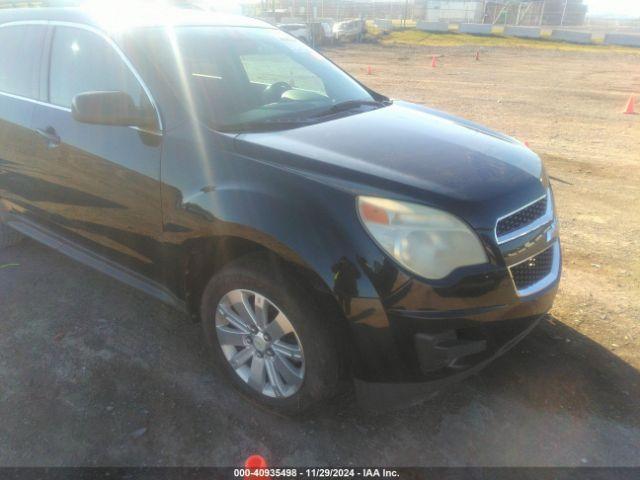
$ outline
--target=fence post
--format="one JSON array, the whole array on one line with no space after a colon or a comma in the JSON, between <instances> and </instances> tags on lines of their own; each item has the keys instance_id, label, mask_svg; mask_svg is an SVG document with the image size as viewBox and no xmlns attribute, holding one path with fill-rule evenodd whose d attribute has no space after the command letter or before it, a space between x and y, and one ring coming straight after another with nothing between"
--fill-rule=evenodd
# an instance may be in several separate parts
<instances>
[{"instance_id":1,"label":"fence post","mask_svg":"<svg viewBox=\"0 0 640 480\"><path fill-rule=\"evenodd\" d=\"M403 27L406 27L406 25L408 14L408 0L405 0L405 3L403 15L403 21L402 23Z\"/></svg>"},{"instance_id":2,"label":"fence post","mask_svg":"<svg viewBox=\"0 0 640 480\"><path fill-rule=\"evenodd\" d=\"M564 24L565 17L567 9L568 4L568 0L565 0L565 2L562 14L561 23L560 21L560 26L563 26Z\"/></svg>"}]
</instances>

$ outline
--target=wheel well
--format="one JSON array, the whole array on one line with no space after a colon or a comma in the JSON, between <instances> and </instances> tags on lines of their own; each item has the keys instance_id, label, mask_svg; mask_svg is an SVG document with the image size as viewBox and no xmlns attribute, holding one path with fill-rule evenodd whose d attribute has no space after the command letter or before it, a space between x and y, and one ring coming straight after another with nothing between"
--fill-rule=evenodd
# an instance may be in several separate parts
<instances>
[{"instance_id":1,"label":"wheel well","mask_svg":"<svg viewBox=\"0 0 640 480\"><path fill-rule=\"evenodd\" d=\"M185 297L189 312L195 319L199 319L200 298L209 280L214 275L232 261L249 254L261 254L273 258L292 275L307 289L319 295L318 302L324 305L333 301L338 312L338 305L333 295L318 275L304 266L284 258L263 245L249 240L236 237L222 237L201 242L190 247L185 278Z\"/></svg>"},{"instance_id":2,"label":"wheel well","mask_svg":"<svg viewBox=\"0 0 640 480\"><path fill-rule=\"evenodd\" d=\"M236 237L223 237L218 239L214 239L191 246L185 278L185 294L188 310L194 321L200 321L200 300L204 290L211 277L232 261L249 254L262 254L270 257L280 264L287 274L295 277L296 283L309 292L323 315L339 332L339 337L345 361L343 375L348 371L353 362L357 361L354 356L354 343L351 330L348 326L348 322L334 295L322 280L316 273L300 264L286 259L264 246L252 241Z\"/></svg>"}]
</instances>

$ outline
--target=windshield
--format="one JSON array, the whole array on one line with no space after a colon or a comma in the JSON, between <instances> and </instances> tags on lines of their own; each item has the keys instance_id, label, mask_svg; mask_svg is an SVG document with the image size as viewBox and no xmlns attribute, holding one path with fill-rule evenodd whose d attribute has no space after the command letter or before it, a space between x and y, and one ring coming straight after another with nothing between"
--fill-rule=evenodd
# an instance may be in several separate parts
<instances>
[{"instance_id":1,"label":"windshield","mask_svg":"<svg viewBox=\"0 0 640 480\"><path fill-rule=\"evenodd\" d=\"M137 63L143 63L142 72L154 71L149 75L161 76L179 98L212 128L231 131L236 130L258 129L267 125L273 128L287 128L301 122L317 121L322 115L375 107L375 99L359 84L317 52L280 30L263 28L194 26L195 27L151 28L137 30L126 42L128 52L132 51ZM351 108L334 108L338 105L347 105Z\"/></svg>"}]
</instances>

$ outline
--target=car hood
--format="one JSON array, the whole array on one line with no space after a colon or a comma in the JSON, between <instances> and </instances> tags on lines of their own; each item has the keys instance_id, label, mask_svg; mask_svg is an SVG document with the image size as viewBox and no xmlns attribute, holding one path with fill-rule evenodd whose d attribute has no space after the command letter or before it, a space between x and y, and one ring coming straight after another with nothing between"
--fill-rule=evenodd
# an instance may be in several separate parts
<instances>
[{"instance_id":1,"label":"car hood","mask_svg":"<svg viewBox=\"0 0 640 480\"><path fill-rule=\"evenodd\" d=\"M545 191L545 181L541 161L537 155L515 140L468 121L423 107L403 102L395 102L390 106L290 130L264 133L245 133L238 136L237 144L241 152L265 160L272 160L287 164L291 167L330 176L337 179L366 183L405 194L409 189L414 197L420 192L470 204L486 201L490 199L502 200L506 208L525 203L526 197L537 198Z\"/></svg>"}]
</instances>

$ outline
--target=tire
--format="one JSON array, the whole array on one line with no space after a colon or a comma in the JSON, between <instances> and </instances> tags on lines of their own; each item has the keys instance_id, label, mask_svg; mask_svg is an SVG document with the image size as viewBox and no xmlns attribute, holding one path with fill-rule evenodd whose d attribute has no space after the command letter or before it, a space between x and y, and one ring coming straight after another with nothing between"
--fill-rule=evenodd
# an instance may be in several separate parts
<instances>
[{"instance_id":1,"label":"tire","mask_svg":"<svg viewBox=\"0 0 640 480\"><path fill-rule=\"evenodd\" d=\"M11 246L18 244L23 238L22 234L4 224L0 223L0 250L5 248Z\"/></svg>"},{"instance_id":2,"label":"tire","mask_svg":"<svg viewBox=\"0 0 640 480\"><path fill-rule=\"evenodd\" d=\"M214 276L205 288L201 303L201 316L203 331L212 354L217 371L222 372L243 395L277 413L292 416L315 409L339 393L340 375L342 363L338 339L331 320L322 315L309 292L305 292L278 260L264 255L249 254L231 263ZM228 313L240 312L238 294L254 307L254 315L259 316L255 303L258 298L252 294L264 297L270 304L266 309L268 318L274 317L278 310L287 318L293 331L280 340L268 339L270 348L265 346L260 336L274 330L268 326L259 330L254 326L254 334L249 341L244 335L242 345L222 345L230 330L236 330L235 324L229 323L222 325L229 317ZM265 361L265 388L261 391L240 375L247 374L250 379L255 361L258 372ZM297 379L280 390L277 386L286 382L290 375L279 375L272 381L274 365L280 366L280 370L303 371L302 381L297 385ZM292 346L297 340L299 344L302 360L281 356L281 345ZM254 355L240 367L234 368L230 363L237 352L252 351ZM283 368L283 361L294 369ZM271 370L266 366L266 362L271 362ZM265 325L276 324L275 319ZM235 304L229 299L237 299ZM260 381L253 384L262 385ZM222 314L223 308L227 314Z\"/></svg>"}]
</instances>

